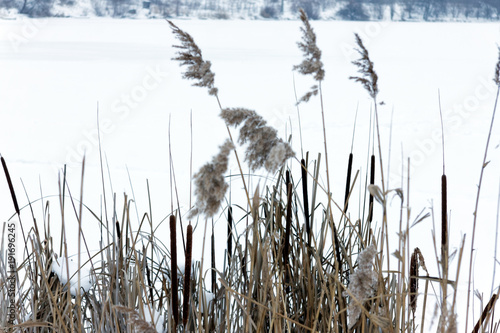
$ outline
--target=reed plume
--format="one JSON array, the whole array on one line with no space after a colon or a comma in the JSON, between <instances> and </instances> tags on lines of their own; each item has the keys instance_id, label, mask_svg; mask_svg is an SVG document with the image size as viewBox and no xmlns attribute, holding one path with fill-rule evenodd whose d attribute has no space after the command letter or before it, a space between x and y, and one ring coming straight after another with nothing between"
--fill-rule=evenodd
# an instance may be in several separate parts
<instances>
[{"instance_id":1,"label":"reed plume","mask_svg":"<svg viewBox=\"0 0 500 333\"><path fill-rule=\"evenodd\" d=\"M170 238L171 244L170 242L171 248L171 269L172 303L172 310L174 321L174 327L176 327L179 322L179 305L178 292L177 261L176 236L176 219L174 215L170 215Z\"/></svg>"},{"instance_id":2,"label":"reed plume","mask_svg":"<svg viewBox=\"0 0 500 333\"><path fill-rule=\"evenodd\" d=\"M312 75L314 79L319 82L324 79L325 73L321 59L321 51L317 45L316 40L316 35L309 22L307 15L303 9L300 9L300 18L303 24L301 28L302 36L302 41L296 43L304 54L304 59L300 64L293 67L293 69L304 75ZM313 96L317 95L319 91L318 85L313 85L310 90L298 102L306 102Z\"/></svg>"},{"instance_id":3,"label":"reed plume","mask_svg":"<svg viewBox=\"0 0 500 333\"><path fill-rule=\"evenodd\" d=\"M364 85L363 86L369 93L372 98L376 97L378 93L378 77L374 69L374 64L370 59L368 51L365 47L359 35L355 32L356 43L359 48L355 50L361 55L359 59L351 62L358 67L358 71L362 76L352 76L349 78Z\"/></svg>"},{"instance_id":4,"label":"reed plume","mask_svg":"<svg viewBox=\"0 0 500 333\"><path fill-rule=\"evenodd\" d=\"M372 297L375 290L378 279L378 274L372 269L372 262L377 252L376 247L372 244L363 250L358 257L358 267L351 276L349 286L348 288L352 296L355 300L352 299L348 307L349 323L348 325L350 329L356 324L363 310L362 309L363 305L368 299Z\"/></svg>"},{"instance_id":5,"label":"reed plume","mask_svg":"<svg viewBox=\"0 0 500 333\"><path fill-rule=\"evenodd\" d=\"M228 167L229 155L234 147L234 146L230 140L226 140L224 144L219 147L219 153L213 157L211 162L205 164L201 168L193 177L195 186L195 195L197 199L196 207L191 213L192 216L199 214L205 214L207 217L212 216L217 212L228 188L228 185L225 180L224 175Z\"/></svg>"},{"instance_id":6,"label":"reed plume","mask_svg":"<svg viewBox=\"0 0 500 333\"><path fill-rule=\"evenodd\" d=\"M245 159L253 171L263 166L268 172L274 172L285 163L287 159L294 156L291 146L278 137L276 129L267 125L267 122L259 115L255 111L242 108L226 108L221 111L220 117L225 121L227 125L236 127L241 125L238 141L241 145L247 144Z\"/></svg>"},{"instance_id":7,"label":"reed plume","mask_svg":"<svg viewBox=\"0 0 500 333\"><path fill-rule=\"evenodd\" d=\"M210 95L217 95L218 90L214 85L214 79L215 75L211 70L211 62L203 59L201 50L197 45L191 35L177 27L174 23L168 20L172 30L177 39L181 42L181 45L174 45L174 47L180 49L177 56L173 60L180 61L180 66L187 66L186 70L183 74L183 78L197 81L192 85L200 87L207 87Z\"/></svg>"},{"instance_id":8,"label":"reed plume","mask_svg":"<svg viewBox=\"0 0 500 333\"><path fill-rule=\"evenodd\" d=\"M190 223L187 228L186 254L185 259L185 273L184 278L183 301L183 325L185 328L189 317L189 309L191 278L191 273L192 251L193 229L192 225Z\"/></svg>"},{"instance_id":9,"label":"reed plume","mask_svg":"<svg viewBox=\"0 0 500 333\"><path fill-rule=\"evenodd\" d=\"M208 88L209 94L215 96L222 111L221 116L225 121L229 131L229 125L237 126L227 120L222 116L232 110L244 111L233 115L237 117L248 114L242 118L246 120L240 132L239 144L249 143L246 152L246 157L251 169L255 170L263 166L270 172L276 171L286 160L294 155L290 145L277 137L277 132L274 128L267 126L265 120L254 111L242 109L223 109L218 96L218 90L215 86L214 81L215 74L211 70L211 62L203 59L201 51L190 34L182 30L172 22L168 21L174 34L182 45L173 45L180 50L174 60L179 61L181 66L188 66L183 74L183 78L197 81L192 85ZM212 163L207 163L194 177L196 189L195 193L198 199L197 207L191 211L191 216L203 213L207 216L213 216L217 211L228 187L223 178L225 172L227 168L227 159L230 150L234 148L234 144L226 142L218 155L214 157ZM213 163L220 158L226 161L225 163ZM215 171L213 180L207 176ZM238 156L235 151L237 161L242 173ZM216 170L217 165L224 166ZM230 149L225 149L231 145Z\"/></svg>"},{"instance_id":10,"label":"reed plume","mask_svg":"<svg viewBox=\"0 0 500 333\"><path fill-rule=\"evenodd\" d=\"M496 64L495 68L494 81L497 86L500 87L500 47L498 47L499 54L497 63Z\"/></svg>"}]
</instances>

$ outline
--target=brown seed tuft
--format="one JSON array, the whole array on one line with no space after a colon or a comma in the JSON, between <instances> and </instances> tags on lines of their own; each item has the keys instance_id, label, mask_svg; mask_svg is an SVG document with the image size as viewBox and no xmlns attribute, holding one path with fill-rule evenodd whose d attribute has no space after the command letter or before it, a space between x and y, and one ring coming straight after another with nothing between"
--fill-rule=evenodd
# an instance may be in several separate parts
<instances>
[{"instance_id":1,"label":"brown seed tuft","mask_svg":"<svg viewBox=\"0 0 500 333\"><path fill-rule=\"evenodd\" d=\"M358 77L352 76L351 75L350 79L360 82L369 93L372 98L376 97L378 93L378 77L374 70L374 64L370 59L368 51L365 47L361 39L357 33L355 33L356 42L359 48L355 50L362 56L358 60L351 62L358 67L358 72L362 75Z\"/></svg>"},{"instance_id":2,"label":"brown seed tuft","mask_svg":"<svg viewBox=\"0 0 500 333\"><path fill-rule=\"evenodd\" d=\"M191 216L199 214L203 214L209 217L213 216L218 210L228 188L228 185L225 180L224 175L228 167L229 155L234 147L230 140L226 140L224 144L219 149L219 153L213 157L211 162L204 165L201 168L193 177L195 186L195 195L197 199L196 205L197 207L191 212Z\"/></svg>"},{"instance_id":3,"label":"brown seed tuft","mask_svg":"<svg viewBox=\"0 0 500 333\"><path fill-rule=\"evenodd\" d=\"M309 22L307 15L303 9L300 9L300 18L303 23L303 27L301 27L302 37L302 41L297 43L304 55L304 59L300 64L293 67L293 69L304 75L312 75L317 82L324 80L325 73L321 59L321 51L317 45L316 40L316 35ZM314 85L309 92L304 95L298 102L307 102L312 96L317 95L319 89L317 85Z\"/></svg>"},{"instance_id":4,"label":"brown seed tuft","mask_svg":"<svg viewBox=\"0 0 500 333\"><path fill-rule=\"evenodd\" d=\"M183 78L188 79L196 80L197 82L193 84L194 86L207 87L210 95L217 95L218 90L214 85L214 79L215 75L211 70L211 62L203 60L201 49L197 45L191 35L177 27L173 22L168 21L176 38L181 42L181 45L174 45L174 47L180 49L178 56L172 59L179 61L181 66L187 66L187 70L183 74Z\"/></svg>"},{"instance_id":5,"label":"brown seed tuft","mask_svg":"<svg viewBox=\"0 0 500 333\"><path fill-rule=\"evenodd\" d=\"M220 115L225 121L227 125L236 127L242 124L238 140L241 145L248 143L245 157L251 169L254 170L264 166L267 171L274 172L285 163L287 159L294 156L293 152L290 145L277 137L277 131L270 126L268 126L266 121L259 115L255 111L242 108L227 108L222 110Z\"/></svg>"}]
</instances>

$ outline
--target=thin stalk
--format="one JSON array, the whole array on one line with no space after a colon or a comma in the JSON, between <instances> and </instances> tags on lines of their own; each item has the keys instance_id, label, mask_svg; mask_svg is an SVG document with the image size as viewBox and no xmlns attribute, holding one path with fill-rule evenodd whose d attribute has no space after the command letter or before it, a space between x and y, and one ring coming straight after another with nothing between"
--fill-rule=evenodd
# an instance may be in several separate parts
<instances>
[{"instance_id":1,"label":"thin stalk","mask_svg":"<svg viewBox=\"0 0 500 333\"><path fill-rule=\"evenodd\" d=\"M473 254L475 241L475 237L477 222L477 217L481 187L485 168L488 164L487 158L488 150L494 123L495 116L497 108L498 100L500 92L500 85L497 89L493 111L492 115L488 134L486 144L483 161L481 169L476 199L475 208L473 215L473 225L471 245L470 260L469 265L468 288L467 299L466 314L466 319L465 332L468 328L469 311L471 291L471 283L473 267Z\"/></svg>"}]
</instances>

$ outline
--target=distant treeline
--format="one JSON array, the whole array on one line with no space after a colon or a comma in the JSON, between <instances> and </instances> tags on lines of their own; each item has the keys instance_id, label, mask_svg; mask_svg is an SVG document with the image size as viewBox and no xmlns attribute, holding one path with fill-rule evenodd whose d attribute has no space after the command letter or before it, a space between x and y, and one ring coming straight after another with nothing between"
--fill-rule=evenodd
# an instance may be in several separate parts
<instances>
[{"instance_id":1,"label":"distant treeline","mask_svg":"<svg viewBox=\"0 0 500 333\"><path fill-rule=\"evenodd\" d=\"M82 15L86 16L91 15L113 17L192 17L225 19L226 18L249 18L284 19L295 17L299 8L303 8L311 19L373 20L416 21L449 21L498 20L500 16L500 0L0 0L0 8L13 9L20 13L33 17L38 17Z\"/></svg>"}]
</instances>

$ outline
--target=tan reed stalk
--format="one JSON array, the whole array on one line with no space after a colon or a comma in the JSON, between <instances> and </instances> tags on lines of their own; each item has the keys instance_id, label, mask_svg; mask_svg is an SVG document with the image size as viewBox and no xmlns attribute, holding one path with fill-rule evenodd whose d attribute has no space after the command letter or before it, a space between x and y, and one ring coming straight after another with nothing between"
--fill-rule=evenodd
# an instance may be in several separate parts
<instances>
[{"instance_id":1,"label":"tan reed stalk","mask_svg":"<svg viewBox=\"0 0 500 333\"><path fill-rule=\"evenodd\" d=\"M473 217L473 224L471 246L469 267L468 286L468 290L466 312L467 313L466 317L465 332L468 328L469 310L471 291L472 275L473 267L473 256L475 237L476 228L477 222L477 217L481 187L485 168L488 164L487 158L488 154L489 145L493 128L495 116L497 108L500 91L500 47L499 50L499 55L497 63L495 69L494 81L497 86L497 90L491 120L486 143L485 148L484 156L482 164L481 169L478 186L475 207Z\"/></svg>"},{"instance_id":2,"label":"tan reed stalk","mask_svg":"<svg viewBox=\"0 0 500 333\"><path fill-rule=\"evenodd\" d=\"M332 215L330 202L331 198L328 156L326 133L322 88L322 83L325 73L321 59L321 51L317 45L316 39L316 35L309 22L307 15L303 9L299 10L301 20L303 24L301 28L302 34L302 42L297 43L299 47L303 52L304 58L301 64L294 66L294 70L295 70L304 75L312 75L317 84L312 86L309 92L306 93L298 102L307 102L311 97L319 94L323 129L323 133L325 156L327 187L327 191L328 203L327 207L328 215Z\"/></svg>"},{"instance_id":3,"label":"tan reed stalk","mask_svg":"<svg viewBox=\"0 0 500 333\"><path fill-rule=\"evenodd\" d=\"M215 252L215 242L214 227L214 223L212 218L212 223L211 244L211 277L212 279L211 284L212 282L211 289L212 293L215 294L216 292L217 287L216 282L216 273Z\"/></svg>"},{"instance_id":4,"label":"tan reed stalk","mask_svg":"<svg viewBox=\"0 0 500 333\"><path fill-rule=\"evenodd\" d=\"M185 266L184 284L183 295L183 324L185 330L189 316L190 291L191 281L191 270L192 254L193 232L193 228L190 223L187 228L187 238L186 247Z\"/></svg>"},{"instance_id":5,"label":"tan reed stalk","mask_svg":"<svg viewBox=\"0 0 500 333\"><path fill-rule=\"evenodd\" d=\"M375 116L377 133L380 167L382 188L382 192L385 193L385 189L383 169L382 158L380 134L379 128L377 94L378 96L378 77L374 69L374 65L369 56L368 51L364 45L359 35L355 33L356 44L357 44L359 48L355 50L360 54L360 59L356 60L352 62L357 68L361 76L352 76L349 78L362 84L372 98L374 103Z\"/></svg>"},{"instance_id":6,"label":"tan reed stalk","mask_svg":"<svg viewBox=\"0 0 500 333\"><path fill-rule=\"evenodd\" d=\"M174 215L170 215L170 230L171 264L171 277L172 299L172 310L174 322L174 331L179 323L179 305L178 292L177 261L176 235L176 219Z\"/></svg>"}]
</instances>

